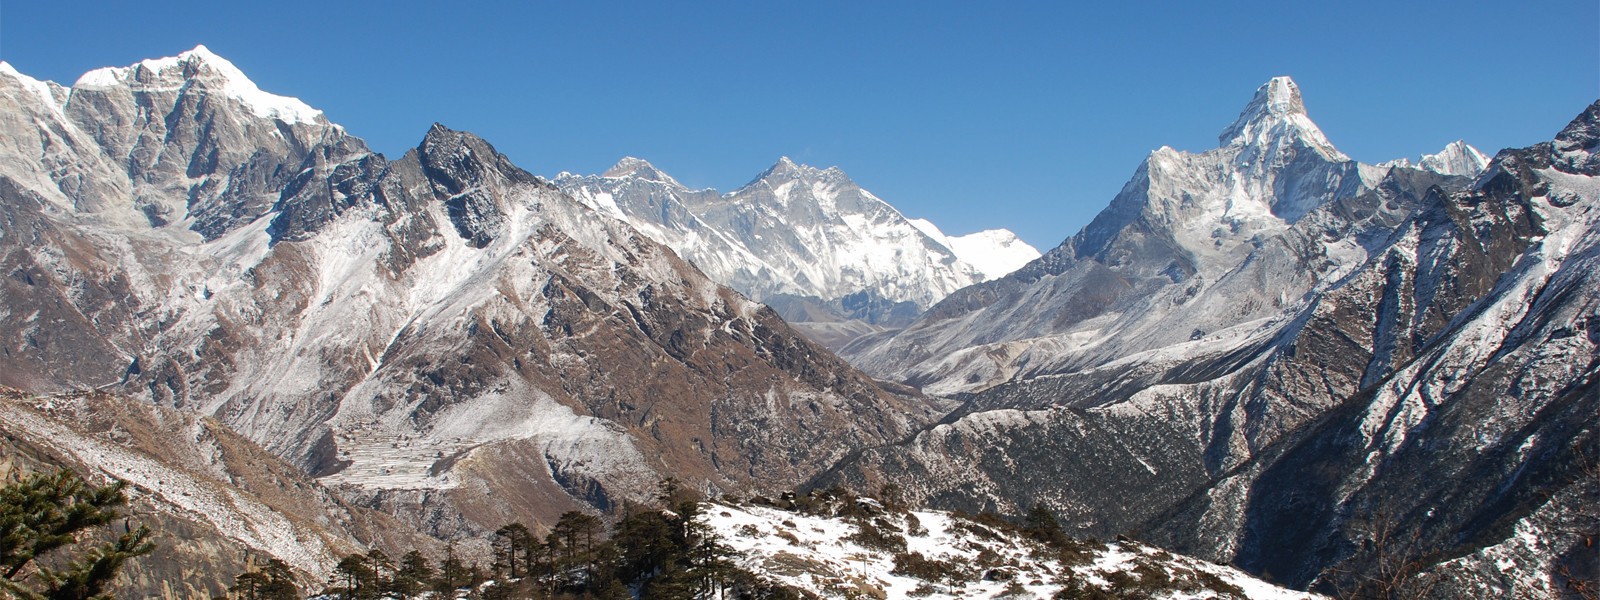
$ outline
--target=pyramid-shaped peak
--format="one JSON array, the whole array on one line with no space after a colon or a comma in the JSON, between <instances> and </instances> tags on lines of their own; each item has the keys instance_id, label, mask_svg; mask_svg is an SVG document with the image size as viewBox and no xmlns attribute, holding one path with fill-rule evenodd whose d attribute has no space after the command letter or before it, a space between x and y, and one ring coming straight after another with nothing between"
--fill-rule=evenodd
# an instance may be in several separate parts
<instances>
[{"instance_id":1,"label":"pyramid-shaped peak","mask_svg":"<svg viewBox=\"0 0 1600 600\"><path fill-rule=\"evenodd\" d=\"M821 169L802 163L797 162L787 156L782 156L757 179L766 179L774 176L785 177L799 177L814 178L824 174L844 174L836 167L830 167L826 169Z\"/></svg>"},{"instance_id":2,"label":"pyramid-shaped peak","mask_svg":"<svg viewBox=\"0 0 1600 600\"><path fill-rule=\"evenodd\" d=\"M1240 113L1237 119L1223 131L1219 138L1220 143L1225 146L1233 142L1271 128L1273 124L1296 116L1305 117L1306 113L1299 86L1289 77L1279 76L1258 87L1253 97Z\"/></svg>"},{"instance_id":3,"label":"pyramid-shaped peak","mask_svg":"<svg viewBox=\"0 0 1600 600\"><path fill-rule=\"evenodd\" d=\"M1273 78L1257 89L1255 96L1247 107L1246 111L1257 110L1276 115L1299 114L1305 114L1305 109L1298 85L1289 76L1281 76Z\"/></svg>"},{"instance_id":4,"label":"pyramid-shaped peak","mask_svg":"<svg viewBox=\"0 0 1600 600\"><path fill-rule=\"evenodd\" d=\"M1297 138L1332 159L1347 159L1326 138L1314 122L1308 117L1299 86L1288 76L1278 76L1261 85L1235 121L1219 135L1220 145L1224 147L1237 144L1261 145L1271 143L1284 138Z\"/></svg>"},{"instance_id":5,"label":"pyramid-shaped peak","mask_svg":"<svg viewBox=\"0 0 1600 600\"><path fill-rule=\"evenodd\" d=\"M167 61L197 61L201 63L216 65L220 66L225 65L231 68L234 66L230 61L213 52L202 43L189 50L180 53L175 57L167 59L155 59L155 61L146 61L144 62Z\"/></svg>"},{"instance_id":6,"label":"pyramid-shaped peak","mask_svg":"<svg viewBox=\"0 0 1600 600\"><path fill-rule=\"evenodd\" d=\"M789 156L781 156L767 172L770 173L801 172L810 169L808 166L795 162Z\"/></svg>"},{"instance_id":7,"label":"pyramid-shaped peak","mask_svg":"<svg viewBox=\"0 0 1600 600\"><path fill-rule=\"evenodd\" d=\"M1475 177L1487 167L1490 158L1463 140L1458 140L1449 144L1437 154L1422 155L1418 167L1442 174Z\"/></svg>"},{"instance_id":8,"label":"pyramid-shaped peak","mask_svg":"<svg viewBox=\"0 0 1600 600\"><path fill-rule=\"evenodd\" d=\"M625 156L603 173L601 177L612 178L623 178L628 177L677 185L677 181L654 166L646 160L630 156Z\"/></svg>"}]
</instances>

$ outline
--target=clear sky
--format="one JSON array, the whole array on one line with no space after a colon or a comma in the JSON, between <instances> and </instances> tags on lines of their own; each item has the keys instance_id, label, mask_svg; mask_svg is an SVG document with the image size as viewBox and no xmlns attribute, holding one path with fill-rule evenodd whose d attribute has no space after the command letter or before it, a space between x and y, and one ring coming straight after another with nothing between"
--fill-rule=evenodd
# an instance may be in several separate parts
<instances>
[{"instance_id":1,"label":"clear sky","mask_svg":"<svg viewBox=\"0 0 1600 600\"><path fill-rule=\"evenodd\" d=\"M316 2L91 2L4 0L0 4L0 57L28 75L69 84L86 70L175 54L201 44L229 59L269 92L299 97L391 157L416 144L433 121L480 134L534 174L599 173L625 154L645 158L688 185L733 190L785 155L814 166L836 166L910 216L929 218L950 234L1005 226L1044 251L1078 230L1109 202L1148 152L1163 145L1197 151L1208 149L1262 82L1286 74L1300 83L1311 116L1337 146L1355 159L1371 162L1432 152L1461 137L1487 152L1544 141L1600 95L1600 5L1596 1L1086 2L389 2L323 0Z\"/></svg>"}]
</instances>

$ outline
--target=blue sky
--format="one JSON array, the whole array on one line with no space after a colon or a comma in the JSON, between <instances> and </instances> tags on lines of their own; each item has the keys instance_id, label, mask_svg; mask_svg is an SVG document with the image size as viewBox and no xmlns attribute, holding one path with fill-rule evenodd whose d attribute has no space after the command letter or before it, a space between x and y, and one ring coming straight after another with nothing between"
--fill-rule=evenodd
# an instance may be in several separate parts
<instances>
[{"instance_id":1,"label":"blue sky","mask_svg":"<svg viewBox=\"0 0 1600 600\"><path fill-rule=\"evenodd\" d=\"M477 132L534 174L597 173L625 155L642 156L689 185L732 190L784 155L815 166L835 165L910 216L929 218L951 234L1005 226L1045 250L1078 230L1113 197L1148 152L1161 146L1207 150L1259 85L1274 75L1289 74L1301 85L1310 114L1338 148L1367 163L1431 152L1460 137L1488 152L1545 141L1600 95L1600 6L1593 0L1503 2L811 2L251 2L88 3L5 0L0 5L0 57L24 73L69 84L88 69L175 54L201 43L232 61L267 91L301 98L391 157L416 144L432 122Z\"/></svg>"}]
</instances>

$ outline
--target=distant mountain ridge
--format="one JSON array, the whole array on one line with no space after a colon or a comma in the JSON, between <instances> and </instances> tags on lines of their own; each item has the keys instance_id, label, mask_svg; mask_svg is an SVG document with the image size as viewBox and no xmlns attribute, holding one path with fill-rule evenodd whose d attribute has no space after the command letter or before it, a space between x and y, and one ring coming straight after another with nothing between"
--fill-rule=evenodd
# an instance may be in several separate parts
<instances>
[{"instance_id":1,"label":"distant mountain ridge","mask_svg":"<svg viewBox=\"0 0 1600 600\"><path fill-rule=\"evenodd\" d=\"M819 169L782 158L746 185L726 194L711 190L690 190L643 159L627 157L597 177L561 174L555 185L600 211L626 221L655 240L668 246L716 280L774 308L821 342L840 345L863 333L896 327L955 290L1005 273L1038 256L1038 252L1004 229L951 239L925 221L910 219L857 184L836 167Z\"/></svg>"}]
</instances>

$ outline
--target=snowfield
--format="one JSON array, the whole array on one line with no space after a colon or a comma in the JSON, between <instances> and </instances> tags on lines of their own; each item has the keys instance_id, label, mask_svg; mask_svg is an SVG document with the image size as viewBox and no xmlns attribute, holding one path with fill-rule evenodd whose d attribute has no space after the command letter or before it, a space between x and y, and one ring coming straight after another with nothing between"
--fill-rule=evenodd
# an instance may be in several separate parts
<instances>
[{"instance_id":1,"label":"snowfield","mask_svg":"<svg viewBox=\"0 0 1600 600\"><path fill-rule=\"evenodd\" d=\"M1082 543L1080 552L1064 563L1063 554L1013 532L943 512L887 510L871 499L859 499L855 516L820 516L770 507L713 503L705 506L702 518L738 556L739 566L777 582L830 598L1050 598L1070 585L1085 585L1110 590L1147 583L1156 598L1177 600L1244 597L1254 599L1311 599L1323 596L1279 588L1235 569L1177 555L1136 542Z\"/></svg>"}]
</instances>

